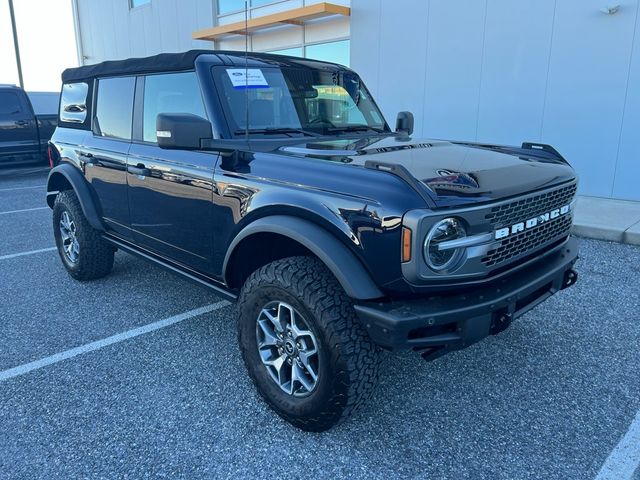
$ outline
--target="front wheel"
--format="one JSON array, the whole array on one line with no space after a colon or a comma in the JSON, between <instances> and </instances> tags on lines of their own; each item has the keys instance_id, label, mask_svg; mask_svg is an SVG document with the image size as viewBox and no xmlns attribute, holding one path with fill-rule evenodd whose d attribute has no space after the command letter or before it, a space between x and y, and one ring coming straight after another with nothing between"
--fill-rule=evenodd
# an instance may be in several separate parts
<instances>
[{"instance_id":1,"label":"front wheel","mask_svg":"<svg viewBox=\"0 0 640 480\"><path fill-rule=\"evenodd\" d=\"M262 397L279 415L297 427L309 431L324 431L346 419L370 397L377 383L378 350L356 317L352 303L332 274L319 260L308 257L291 257L268 264L254 272L245 283L238 302L239 340L242 355L250 376Z\"/></svg>"}]
</instances>

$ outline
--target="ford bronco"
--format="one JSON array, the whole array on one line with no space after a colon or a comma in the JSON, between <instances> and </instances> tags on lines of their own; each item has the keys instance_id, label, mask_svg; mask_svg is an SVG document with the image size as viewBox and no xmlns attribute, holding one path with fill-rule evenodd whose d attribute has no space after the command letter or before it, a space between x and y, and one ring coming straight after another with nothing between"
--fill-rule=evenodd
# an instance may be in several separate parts
<instances>
[{"instance_id":1,"label":"ford bronco","mask_svg":"<svg viewBox=\"0 0 640 480\"><path fill-rule=\"evenodd\" d=\"M527 142L518 147L414 139L412 114L401 112L392 131L358 74L343 65L269 54L200 50L84 66L64 71L58 126L52 138L53 167L48 178L47 202L53 211L53 230L61 261L73 278L84 281L103 277L111 271L116 249L135 254L209 288L236 304L239 346L249 374L262 398L282 417L303 430L323 431L345 419L370 397L377 380L379 350L412 349L429 361L504 330L516 318L576 281L577 242L570 236L577 179L572 168L553 147Z\"/></svg>"}]
</instances>

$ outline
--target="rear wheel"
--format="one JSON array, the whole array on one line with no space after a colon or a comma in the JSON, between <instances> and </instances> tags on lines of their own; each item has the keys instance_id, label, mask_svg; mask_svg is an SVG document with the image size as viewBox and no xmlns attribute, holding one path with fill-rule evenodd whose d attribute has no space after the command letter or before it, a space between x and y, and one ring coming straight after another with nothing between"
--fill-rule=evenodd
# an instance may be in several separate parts
<instances>
[{"instance_id":1,"label":"rear wheel","mask_svg":"<svg viewBox=\"0 0 640 480\"><path fill-rule=\"evenodd\" d=\"M346 419L370 397L377 383L378 351L357 319L351 301L331 273L319 260L308 257L291 257L271 263L254 272L245 283L238 302L239 340L241 351L250 376L262 397L281 417L303 430L314 431L326 430Z\"/></svg>"},{"instance_id":2,"label":"rear wheel","mask_svg":"<svg viewBox=\"0 0 640 480\"><path fill-rule=\"evenodd\" d=\"M81 205L73 191L62 191L56 197L53 209L53 228L56 245L63 264L72 277L78 280L90 280L100 278L108 274L112 269L114 258L114 248L102 239L100 232L93 228L84 216Z\"/></svg>"}]
</instances>

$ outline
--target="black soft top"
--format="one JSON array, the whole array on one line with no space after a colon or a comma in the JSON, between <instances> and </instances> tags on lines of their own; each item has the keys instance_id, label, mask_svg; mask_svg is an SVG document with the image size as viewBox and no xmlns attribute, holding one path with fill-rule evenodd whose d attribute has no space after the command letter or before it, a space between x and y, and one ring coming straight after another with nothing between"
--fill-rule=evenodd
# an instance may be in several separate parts
<instances>
[{"instance_id":1,"label":"black soft top","mask_svg":"<svg viewBox=\"0 0 640 480\"><path fill-rule=\"evenodd\" d=\"M241 51L191 50L186 52L176 53L164 53L153 56L140 58L131 58L123 60L106 61L101 63L74 68L65 69L62 74L62 82L67 83L99 77L150 73L192 70L197 57L201 55L209 55L213 63L232 66L243 66L245 62L245 53ZM246 59L251 67L259 64L276 64L282 66L293 66L311 68L318 68L334 70L349 70L348 68L337 64L287 56L264 53L249 52Z\"/></svg>"}]
</instances>

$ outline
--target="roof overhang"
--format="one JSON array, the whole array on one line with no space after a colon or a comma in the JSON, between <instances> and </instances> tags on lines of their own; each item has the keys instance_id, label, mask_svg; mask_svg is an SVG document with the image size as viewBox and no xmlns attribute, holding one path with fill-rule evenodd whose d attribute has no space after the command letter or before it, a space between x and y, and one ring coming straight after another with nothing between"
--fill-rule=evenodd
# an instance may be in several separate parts
<instances>
[{"instance_id":1,"label":"roof overhang","mask_svg":"<svg viewBox=\"0 0 640 480\"><path fill-rule=\"evenodd\" d=\"M301 25L308 21L320 18L336 15L350 16L350 8L344 6L323 2L303 7L292 9L272 14L250 19L246 23L242 21L201 30L192 33L192 38L199 40L207 40L212 41L230 35L247 35L260 30L286 24Z\"/></svg>"}]
</instances>

